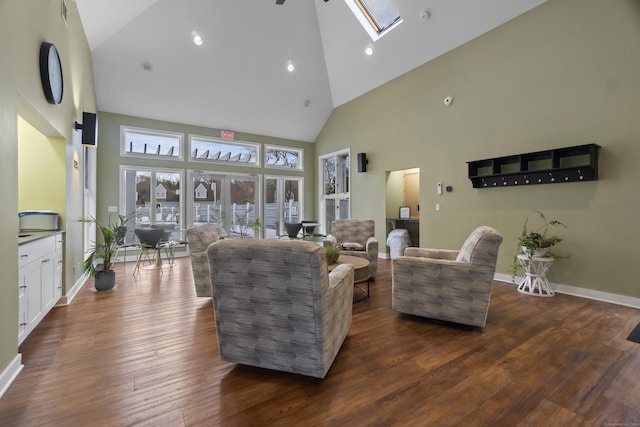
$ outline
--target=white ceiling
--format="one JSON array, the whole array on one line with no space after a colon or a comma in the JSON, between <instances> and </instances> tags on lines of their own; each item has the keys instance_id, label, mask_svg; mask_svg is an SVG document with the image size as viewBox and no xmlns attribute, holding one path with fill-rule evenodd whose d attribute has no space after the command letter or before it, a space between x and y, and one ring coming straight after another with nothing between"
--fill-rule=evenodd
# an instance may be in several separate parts
<instances>
[{"instance_id":1,"label":"white ceiling","mask_svg":"<svg viewBox=\"0 0 640 427\"><path fill-rule=\"evenodd\" d=\"M311 142L315 140L333 109L537 6L547 0L393 0L404 22L373 44L343 0L286 0L283 5L276 5L274 0L76 0L92 54L96 90L99 110L141 117ZM193 30L204 38L204 44L198 48L192 41ZM297 66L293 73L286 72L288 60ZM370 56L363 54L366 46L373 46L374 54ZM143 63L151 64L151 71L144 71ZM430 11L429 19L423 19L423 11Z\"/></svg>"}]
</instances>

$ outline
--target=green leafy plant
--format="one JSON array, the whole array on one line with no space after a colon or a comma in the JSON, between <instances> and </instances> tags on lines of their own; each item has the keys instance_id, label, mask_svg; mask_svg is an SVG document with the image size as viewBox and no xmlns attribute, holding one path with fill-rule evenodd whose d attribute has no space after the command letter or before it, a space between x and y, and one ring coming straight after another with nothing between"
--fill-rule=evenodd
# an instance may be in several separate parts
<instances>
[{"instance_id":1,"label":"green leafy plant","mask_svg":"<svg viewBox=\"0 0 640 427\"><path fill-rule=\"evenodd\" d=\"M100 271L105 272L112 271L113 259L118 250L119 242L124 236L122 235L126 230L126 224L129 218L124 215L118 215L118 217L113 223L103 224L93 217L80 219L79 221L85 223L92 223L96 225L97 231L101 237L101 241L94 241L87 257L82 266L84 272L94 276ZM99 259L103 259L102 267L98 270L95 263Z\"/></svg>"},{"instance_id":2,"label":"green leafy plant","mask_svg":"<svg viewBox=\"0 0 640 427\"><path fill-rule=\"evenodd\" d=\"M534 256L543 256L560 258L548 250L559 243L564 239L556 235L549 235L550 227L559 226L566 228L565 224L557 220L548 220L544 214L539 211L535 211L538 215L541 224L533 230L529 230L529 218L526 219L520 235L517 240L517 251L513 258L513 269L512 276L514 278L520 267L517 256L522 253L526 254L530 260Z\"/></svg>"},{"instance_id":3,"label":"green leafy plant","mask_svg":"<svg viewBox=\"0 0 640 427\"><path fill-rule=\"evenodd\" d=\"M326 257L327 259L327 264L330 265L336 263L340 255L340 249L338 246L334 245L326 245L324 248Z\"/></svg>"},{"instance_id":4,"label":"green leafy plant","mask_svg":"<svg viewBox=\"0 0 640 427\"><path fill-rule=\"evenodd\" d=\"M247 230L252 229L255 237L258 237L260 231L263 225L259 217L257 217L253 220L249 220L249 215L253 210L253 208L249 208L242 214L235 213L235 225L239 232L242 239L247 235Z\"/></svg>"}]
</instances>

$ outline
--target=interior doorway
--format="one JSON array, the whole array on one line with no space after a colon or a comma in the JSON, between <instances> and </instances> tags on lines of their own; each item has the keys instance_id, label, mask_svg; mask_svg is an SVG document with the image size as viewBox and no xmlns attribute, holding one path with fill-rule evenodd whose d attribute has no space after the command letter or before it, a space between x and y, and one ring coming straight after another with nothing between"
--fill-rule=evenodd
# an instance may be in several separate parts
<instances>
[{"instance_id":1,"label":"interior doorway","mask_svg":"<svg viewBox=\"0 0 640 427\"><path fill-rule=\"evenodd\" d=\"M402 228L408 230L412 246L419 246L419 223L421 219L420 212L420 168L410 168L400 170L392 171L387 172L386 195L386 203L387 235L393 228Z\"/></svg>"}]
</instances>

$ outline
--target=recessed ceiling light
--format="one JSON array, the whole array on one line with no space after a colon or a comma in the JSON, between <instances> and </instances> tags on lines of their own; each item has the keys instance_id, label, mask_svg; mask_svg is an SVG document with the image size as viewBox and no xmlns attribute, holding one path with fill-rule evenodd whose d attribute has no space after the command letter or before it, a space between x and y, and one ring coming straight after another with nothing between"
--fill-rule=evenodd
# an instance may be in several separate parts
<instances>
[{"instance_id":1,"label":"recessed ceiling light","mask_svg":"<svg viewBox=\"0 0 640 427\"><path fill-rule=\"evenodd\" d=\"M373 54L373 50L371 46L369 46L365 48L365 51L366 55L371 56Z\"/></svg>"},{"instance_id":2,"label":"recessed ceiling light","mask_svg":"<svg viewBox=\"0 0 640 427\"><path fill-rule=\"evenodd\" d=\"M290 60L287 64L287 69L289 72L293 72L295 70L295 66L294 65Z\"/></svg>"}]
</instances>

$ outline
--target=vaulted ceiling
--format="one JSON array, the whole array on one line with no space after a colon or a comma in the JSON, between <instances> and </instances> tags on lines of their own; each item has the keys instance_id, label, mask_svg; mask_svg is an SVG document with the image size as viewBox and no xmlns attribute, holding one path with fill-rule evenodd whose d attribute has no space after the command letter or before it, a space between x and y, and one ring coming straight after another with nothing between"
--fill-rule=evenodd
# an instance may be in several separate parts
<instances>
[{"instance_id":1,"label":"vaulted ceiling","mask_svg":"<svg viewBox=\"0 0 640 427\"><path fill-rule=\"evenodd\" d=\"M333 109L443 54L537 6L547 0L392 0L404 22L374 44L343 0L287 0L280 6L273 0L76 0L91 51L99 110L142 117L311 142L315 140ZM192 36L197 33L203 38L203 45L195 46ZM365 55L365 47L372 47L373 55ZM295 64L294 72L286 71L289 63Z\"/></svg>"}]
</instances>

